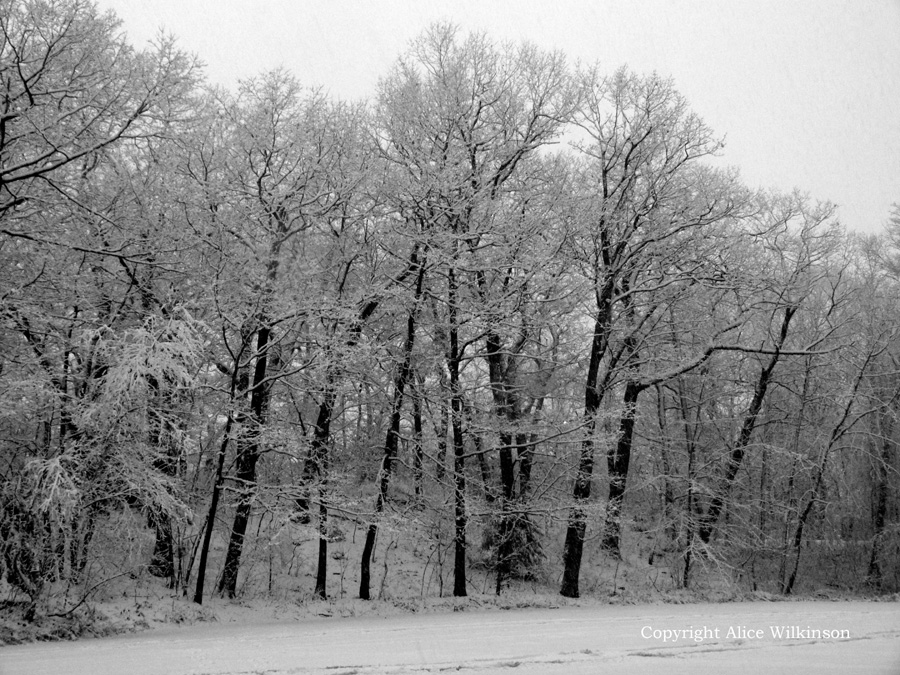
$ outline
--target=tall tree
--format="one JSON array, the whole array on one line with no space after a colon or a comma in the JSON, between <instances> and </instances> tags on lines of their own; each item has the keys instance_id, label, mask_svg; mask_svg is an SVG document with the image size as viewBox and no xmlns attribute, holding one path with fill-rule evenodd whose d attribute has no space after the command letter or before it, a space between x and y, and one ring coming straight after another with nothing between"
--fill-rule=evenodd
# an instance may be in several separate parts
<instances>
[{"instance_id":1,"label":"tall tree","mask_svg":"<svg viewBox=\"0 0 900 675\"><path fill-rule=\"evenodd\" d=\"M789 340L793 323L799 309L812 292L812 287L828 272L824 263L835 242L835 232L829 228L832 211L830 205L812 205L797 195L778 197L771 203L762 203L754 236L768 243L765 247L771 266L767 272L758 278L755 303L768 318L760 346L753 349L761 361L750 398L735 439L730 445L724 469L700 522L698 532L701 542L708 543L725 505L728 492L741 466L758 422L764 401L774 381L774 372L782 358L808 354L826 335L812 336L807 344L791 348ZM755 260L753 264L758 274L760 260Z\"/></svg>"},{"instance_id":2,"label":"tall tree","mask_svg":"<svg viewBox=\"0 0 900 675\"><path fill-rule=\"evenodd\" d=\"M132 360L134 344L182 345L184 364L192 360L194 322L188 318L189 331L176 330L178 301L158 302L160 258L177 259L178 244L163 252L147 245L156 236L171 233L168 222L148 204L156 199L152 185L162 156L188 116L191 88L197 83L193 62L166 40L143 52L132 49L118 33L118 24L113 14L100 14L90 2L1 2L0 8L0 255L13 264L4 266L1 312L6 329L19 336L10 342L17 368L3 374L44 383L27 417L42 430L38 446L19 445L0 479L0 491L7 497L3 538L20 543L5 548L16 559L29 548L26 539L63 540L61 546L51 546L29 565L43 582L47 564L75 577L84 569L98 514L125 499L139 502L159 514L175 513L170 481L157 475L160 438L146 430L148 419L159 425L170 419L172 389L184 386L176 350L166 347L167 358L148 358L145 364ZM15 516L19 497L48 485L41 479L52 465L56 483L72 488L45 501L47 513ZM131 414L115 420L97 414L97 402L111 400L112 391L144 412L140 425ZM38 519L23 532L16 524ZM147 181L140 179L138 166L146 170Z\"/></svg>"},{"instance_id":3,"label":"tall tree","mask_svg":"<svg viewBox=\"0 0 900 675\"><path fill-rule=\"evenodd\" d=\"M606 455L609 485L604 546L618 556L621 506L627 481L637 401L641 391L703 361L711 352L706 348L675 367L671 374L664 370L641 375L641 349L673 304L693 285L717 285L723 273L723 252L717 254L711 242L722 243L726 239L714 236L716 226L734 213L743 198L732 176L717 174L698 163L722 147L705 125L689 108L670 82L657 76L641 77L622 69L606 79L595 70L582 73L583 104L575 121L588 138L578 146L584 158L581 183L584 205L579 213L580 221L571 239L572 250L591 289L593 322L584 387L583 438L575 478L564 552L563 596L577 597L580 566L587 523L587 503L591 495L598 420L608 395L620 385L624 388L618 436Z\"/></svg>"},{"instance_id":4,"label":"tall tree","mask_svg":"<svg viewBox=\"0 0 900 675\"><path fill-rule=\"evenodd\" d=\"M445 309L445 352L454 456L455 566L454 594L465 595L465 538L466 522L463 430L465 405L462 373L468 346L484 337L498 415L513 424L511 408L507 400L516 386L500 381L514 372L500 363L506 343L488 317L495 299L490 297L492 285L499 288L504 274L512 282L516 263L510 259L483 260L485 249L492 246L511 252L504 238L514 247L516 241L499 229L521 221L506 221L509 188L536 150L557 138L573 104L568 72L561 54L544 53L529 45L497 47L485 35L471 35L461 40L454 26L436 24L412 45L389 78L382 82L377 121L383 156L396 167L397 183L394 199L400 213L412 213L425 226L432 258L443 267L446 283L442 301ZM470 316L483 317L488 325L483 334L471 335ZM507 467L514 447L506 442L503 465ZM477 298L484 309L471 304ZM489 277L498 274L496 285Z\"/></svg>"}]
</instances>

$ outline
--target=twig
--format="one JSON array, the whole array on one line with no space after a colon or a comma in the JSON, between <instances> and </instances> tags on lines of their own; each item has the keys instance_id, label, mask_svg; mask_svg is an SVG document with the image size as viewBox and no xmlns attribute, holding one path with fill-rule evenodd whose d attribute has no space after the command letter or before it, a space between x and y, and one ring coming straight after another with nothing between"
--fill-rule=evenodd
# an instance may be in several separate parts
<instances>
[{"instance_id":1,"label":"twig","mask_svg":"<svg viewBox=\"0 0 900 675\"><path fill-rule=\"evenodd\" d=\"M80 601L67 611L59 613L51 613L46 616L51 617L63 617L67 616L73 612L86 601L91 594L99 587L117 578L130 574L130 571L126 571L100 581L85 592Z\"/></svg>"}]
</instances>

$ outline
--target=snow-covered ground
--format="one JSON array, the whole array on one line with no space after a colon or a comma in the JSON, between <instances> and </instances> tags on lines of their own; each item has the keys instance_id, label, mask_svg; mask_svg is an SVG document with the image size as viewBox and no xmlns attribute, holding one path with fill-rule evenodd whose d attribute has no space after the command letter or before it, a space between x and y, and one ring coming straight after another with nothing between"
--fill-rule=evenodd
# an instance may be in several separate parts
<instances>
[{"instance_id":1,"label":"snow-covered ground","mask_svg":"<svg viewBox=\"0 0 900 675\"><path fill-rule=\"evenodd\" d=\"M0 675L111 675L250 674L327 673L331 675L438 672L584 674L633 672L700 675L718 673L869 673L900 674L900 604L893 602L756 602L752 603L591 607L408 615L400 617L301 620L289 623L209 625L161 628L136 635L62 643L25 645L0 648Z\"/></svg>"}]
</instances>

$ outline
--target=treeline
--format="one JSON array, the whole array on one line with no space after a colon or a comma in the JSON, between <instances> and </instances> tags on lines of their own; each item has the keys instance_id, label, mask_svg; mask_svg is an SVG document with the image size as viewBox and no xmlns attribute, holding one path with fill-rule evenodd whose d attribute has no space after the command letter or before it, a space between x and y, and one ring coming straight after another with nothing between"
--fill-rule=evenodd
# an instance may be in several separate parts
<instances>
[{"instance_id":1,"label":"treeline","mask_svg":"<svg viewBox=\"0 0 900 675\"><path fill-rule=\"evenodd\" d=\"M473 548L487 561L498 593L512 580L548 570L565 596L578 597L585 543L597 538L610 560L642 551L670 566L683 588L699 583L710 564L738 571L749 586L789 594L802 582L803 558L855 547L856 557L835 557L857 588L897 591L900 550L898 502L898 306L900 211L881 234L864 237L842 231L831 207L801 195L754 191L710 161L723 145L664 77L568 65L564 55L435 24L408 46L369 101L351 104L303 87L284 69L265 73L229 91L206 84L195 62L165 40L141 52L125 42L115 17L82 0L0 0L0 321L0 580L39 611L68 589L102 577L99 536L124 548L149 531L155 543L125 573L141 568L202 601L210 593L237 594L248 544L274 546L293 530L317 531L316 595L327 597L329 547L338 520L353 520L365 530L358 596L371 596L371 557L381 528L403 508L411 521L446 524L453 561L453 595L466 596ZM216 539L224 543L210 581Z\"/></svg>"}]
</instances>

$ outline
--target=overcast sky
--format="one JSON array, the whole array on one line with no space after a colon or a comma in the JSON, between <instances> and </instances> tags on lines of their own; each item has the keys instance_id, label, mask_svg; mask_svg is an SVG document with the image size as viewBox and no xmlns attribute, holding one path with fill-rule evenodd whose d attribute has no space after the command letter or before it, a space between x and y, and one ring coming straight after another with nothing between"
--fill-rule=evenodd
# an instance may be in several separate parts
<instances>
[{"instance_id":1,"label":"overcast sky","mask_svg":"<svg viewBox=\"0 0 900 675\"><path fill-rule=\"evenodd\" d=\"M468 30L481 30L501 40L529 40L544 48L563 50L573 61L598 62L611 72L623 63L640 72L654 71L672 78L695 110L726 142L723 160L738 167L749 185L808 192L814 198L838 203L841 221L851 229L875 232L885 223L893 202L900 202L900 0L379 0L100 0L99 5L116 11L133 43L143 46L161 27L178 38L182 48L202 58L209 80L226 85L282 65L306 85L321 85L338 98L355 99L369 96L407 43L433 21L449 20Z\"/></svg>"}]
</instances>

